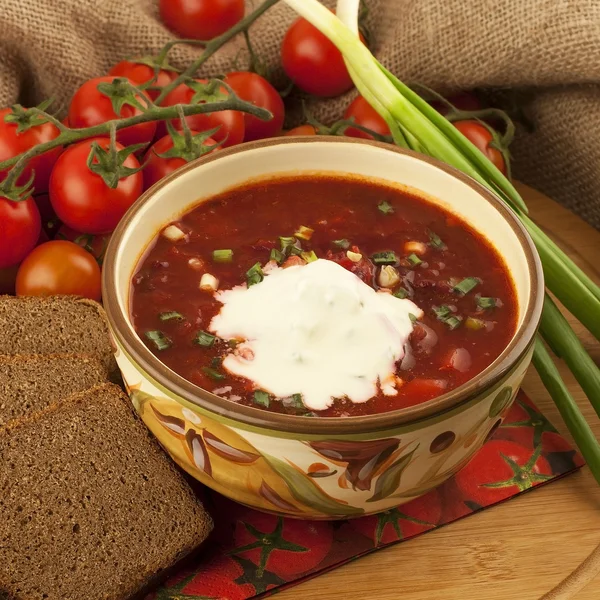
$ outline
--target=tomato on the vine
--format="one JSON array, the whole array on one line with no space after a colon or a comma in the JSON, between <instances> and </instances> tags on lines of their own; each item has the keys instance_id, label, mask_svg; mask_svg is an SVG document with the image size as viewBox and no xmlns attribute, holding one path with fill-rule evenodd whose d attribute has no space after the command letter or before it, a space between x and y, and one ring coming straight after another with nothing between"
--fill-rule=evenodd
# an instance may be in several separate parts
<instances>
[{"instance_id":1,"label":"tomato on the vine","mask_svg":"<svg viewBox=\"0 0 600 600\"><path fill-rule=\"evenodd\" d=\"M75 243L61 240L56 240L42 244L33 250L22 263L19 268L16 281L16 292L18 296L31 295L38 296L61 295L77 295L97 300L101 298L101 275L100 268L92 255Z\"/></svg>"},{"instance_id":2,"label":"tomato on the vine","mask_svg":"<svg viewBox=\"0 0 600 600\"><path fill-rule=\"evenodd\" d=\"M340 95L349 90L353 87L353 82L349 74L341 53L331 41L315 27L302 17L293 22L283 38L281 53L283 69L296 86L305 92L322 97L331 97ZM363 35L360 40L364 42Z\"/></svg>"},{"instance_id":3,"label":"tomato on the vine","mask_svg":"<svg viewBox=\"0 0 600 600\"><path fill-rule=\"evenodd\" d=\"M172 157L166 158L157 155L165 153L173 148L173 140L170 135L166 135L151 146L148 150L144 160L146 165L143 171L144 185L145 189L147 189L163 178L188 162L185 158L179 157ZM209 137L204 142L205 147L216 146L216 141ZM192 130L191 135L196 135L199 133Z\"/></svg>"},{"instance_id":4,"label":"tomato on the vine","mask_svg":"<svg viewBox=\"0 0 600 600\"><path fill-rule=\"evenodd\" d=\"M278 136L283 126L285 110L283 100L275 88L264 78L256 73L248 72L232 72L227 75L224 80L240 98L257 106L269 110L273 115L270 120L264 121L250 114L244 114L245 128L245 141L249 141Z\"/></svg>"},{"instance_id":5,"label":"tomato on the vine","mask_svg":"<svg viewBox=\"0 0 600 600\"><path fill-rule=\"evenodd\" d=\"M182 38L201 40L210 40L222 34L239 22L244 16L245 9L244 0L159 0L160 19L169 29Z\"/></svg>"},{"instance_id":6,"label":"tomato on the vine","mask_svg":"<svg viewBox=\"0 0 600 600\"><path fill-rule=\"evenodd\" d=\"M356 123L361 126L369 129L381 135L391 135L390 129L385 121L369 103L362 96L358 96L347 108L344 114L344 119L348 120L352 119ZM347 136L366 139L374 139L373 136L356 128L348 127L343 134Z\"/></svg>"},{"instance_id":7,"label":"tomato on the vine","mask_svg":"<svg viewBox=\"0 0 600 600\"><path fill-rule=\"evenodd\" d=\"M551 478L552 472L549 463L541 454L541 445L535 450L525 447L518 443L509 441L492 439L483 446L469 463L458 472L455 478L456 483L466 501L470 501L483 506L498 502Z\"/></svg>"},{"instance_id":8,"label":"tomato on the vine","mask_svg":"<svg viewBox=\"0 0 600 600\"><path fill-rule=\"evenodd\" d=\"M35 246L40 235L41 227L41 220L39 211L34 200L30 197L20 201L13 201L0 196L0 268L10 267L21 262Z\"/></svg>"},{"instance_id":9,"label":"tomato on the vine","mask_svg":"<svg viewBox=\"0 0 600 600\"><path fill-rule=\"evenodd\" d=\"M452 124L470 141L505 175L507 174L506 162L502 152L497 148L491 145L494 141L494 137L485 125L475 120L466 120L462 121L457 121Z\"/></svg>"},{"instance_id":10,"label":"tomato on the vine","mask_svg":"<svg viewBox=\"0 0 600 600\"><path fill-rule=\"evenodd\" d=\"M143 177L141 172L137 172L120 179L116 188L109 187L100 174L91 171L86 164L94 141L105 151L111 143L105 138L94 138L89 140L85 140L68 148L61 156L54 168L50 182L50 198L57 215L61 221L73 229L84 233L99 234L112 232L127 210L139 196L143 189ZM125 159L124 166L133 169L140 167L140 163L132 154ZM116 147L117 151L122 150L123 146L117 142Z\"/></svg>"},{"instance_id":11,"label":"tomato on the vine","mask_svg":"<svg viewBox=\"0 0 600 600\"><path fill-rule=\"evenodd\" d=\"M129 104L123 104L119 114L116 114L110 98L98 89L99 84L111 84L116 78L112 76L105 76L91 79L81 85L72 98L68 113L68 120L72 128L83 128L95 126L119 118L127 118L143 114L140 109ZM148 143L153 139L156 129L156 122L151 122L140 123L117 131L117 140L125 146L143 143ZM135 97L143 107L145 102L144 97L149 100L149 96L146 92L139 90ZM134 81L128 80L131 85L136 86Z\"/></svg>"},{"instance_id":12,"label":"tomato on the vine","mask_svg":"<svg viewBox=\"0 0 600 600\"><path fill-rule=\"evenodd\" d=\"M70 241L78 245L87 251L95 258L99 265L102 264L111 235L110 233L97 235L91 234L83 234L63 224L58 230L55 236L55 240L63 240Z\"/></svg>"},{"instance_id":13,"label":"tomato on the vine","mask_svg":"<svg viewBox=\"0 0 600 600\"><path fill-rule=\"evenodd\" d=\"M312 136L317 135L316 128L312 125L308 124L304 124L291 129L284 133L284 136Z\"/></svg>"},{"instance_id":14,"label":"tomato on the vine","mask_svg":"<svg viewBox=\"0 0 600 600\"><path fill-rule=\"evenodd\" d=\"M162 88L171 83L177 76L177 72L165 69L159 69L157 74L152 66L143 62L138 62L135 59L131 60L124 60L115 65L109 70L108 75L127 78L136 85L142 85L154 80L151 87ZM160 94L160 90L148 89L146 93L154 100Z\"/></svg>"},{"instance_id":15,"label":"tomato on the vine","mask_svg":"<svg viewBox=\"0 0 600 600\"><path fill-rule=\"evenodd\" d=\"M11 108L0 109L0 162L10 159L40 144L46 143L58 137L60 132L54 124L48 122L34 126L22 132L17 132L18 124L5 121L5 117L13 113ZM27 166L17 180L17 185L25 185L31 177L32 171L35 172L33 183L35 193L43 193L47 191L50 174L55 163L62 151L62 147L57 147L29 160ZM0 182L6 178L8 171L1 171L0 176Z\"/></svg>"},{"instance_id":16,"label":"tomato on the vine","mask_svg":"<svg viewBox=\"0 0 600 600\"><path fill-rule=\"evenodd\" d=\"M244 141L245 128L244 123L244 114L238 111L226 110L210 113L191 115L185 118L189 128L197 132L201 132L213 129L217 127L219 128L212 136L215 141L222 142L222 147L227 147L239 144ZM180 84L165 97L161 103L163 107L181 104L191 104L195 91L185 84ZM167 135L166 126L160 121L157 130L157 137L161 138ZM181 119L173 119L171 123L175 129L181 130ZM207 79L198 79L198 83L208 83ZM223 86L221 92L227 93Z\"/></svg>"}]
</instances>

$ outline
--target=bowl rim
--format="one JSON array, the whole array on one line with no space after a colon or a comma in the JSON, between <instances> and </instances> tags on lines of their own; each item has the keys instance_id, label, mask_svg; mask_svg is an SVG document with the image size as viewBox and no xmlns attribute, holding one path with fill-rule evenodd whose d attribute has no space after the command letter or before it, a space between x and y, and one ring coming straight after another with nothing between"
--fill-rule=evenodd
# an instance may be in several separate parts
<instances>
[{"instance_id":1,"label":"bowl rim","mask_svg":"<svg viewBox=\"0 0 600 600\"><path fill-rule=\"evenodd\" d=\"M497 196L480 183L457 169L429 156L378 141L338 136L290 136L248 142L205 155L181 167L144 192L130 208L112 234L105 257L102 279L102 290L104 306L113 335L139 369L166 390L188 402L222 418L247 426L295 434L328 435L358 434L396 428L442 414L470 401L477 395L498 383L529 350L539 325L543 306L544 284L542 265L532 239L514 212ZM250 150L285 144L309 144L316 143L341 143L373 146L427 163L458 179L473 189L496 210L512 229L525 255L530 282L530 289L526 313L512 340L495 361L483 371L462 385L429 401L410 407L366 416L317 418L282 414L236 404L193 384L162 363L141 341L133 329L129 317L122 312L117 300L115 263L119 253L121 240L131 221L156 192L188 172L216 160Z\"/></svg>"}]
</instances>

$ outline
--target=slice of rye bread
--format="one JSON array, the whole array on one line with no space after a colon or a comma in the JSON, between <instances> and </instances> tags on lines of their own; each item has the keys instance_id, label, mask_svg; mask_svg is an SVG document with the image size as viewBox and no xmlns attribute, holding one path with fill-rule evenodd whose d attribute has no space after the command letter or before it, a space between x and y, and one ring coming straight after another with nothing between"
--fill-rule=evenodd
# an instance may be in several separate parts
<instances>
[{"instance_id":1,"label":"slice of rye bread","mask_svg":"<svg viewBox=\"0 0 600 600\"><path fill-rule=\"evenodd\" d=\"M55 355L32 355L0 356L0 429L11 421L46 408L53 403L90 388L107 382L107 371L104 365L96 358L83 355L67 354Z\"/></svg>"},{"instance_id":2,"label":"slice of rye bread","mask_svg":"<svg viewBox=\"0 0 600 600\"><path fill-rule=\"evenodd\" d=\"M116 385L105 384L72 397L0 431L0 597L15 600L120 600L129 598L161 577L166 570L205 540L212 527L212 520L183 477L133 411L128 400Z\"/></svg>"},{"instance_id":3,"label":"slice of rye bread","mask_svg":"<svg viewBox=\"0 0 600 600\"><path fill-rule=\"evenodd\" d=\"M85 354L95 356L105 364L113 381L118 382L118 370L111 346L106 315L101 305L93 301L71 296L53 296L48 298L0 296L0 354L14 355L19 354L44 354L67 353Z\"/></svg>"}]
</instances>

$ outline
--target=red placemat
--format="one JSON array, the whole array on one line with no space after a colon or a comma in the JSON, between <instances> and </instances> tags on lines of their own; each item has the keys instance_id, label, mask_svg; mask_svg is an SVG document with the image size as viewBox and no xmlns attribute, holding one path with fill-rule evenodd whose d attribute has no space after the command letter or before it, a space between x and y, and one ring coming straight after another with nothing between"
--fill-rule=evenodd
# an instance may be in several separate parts
<instances>
[{"instance_id":1,"label":"red placemat","mask_svg":"<svg viewBox=\"0 0 600 600\"><path fill-rule=\"evenodd\" d=\"M475 457L454 477L438 488L421 497L381 514L344 521L304 521L279 517L249 509L211 492L206 493L205 504L215 520L215 529L203 552L191 566L172 577L161 587L147 596L146 600L241 600L270 594L313 577L374 551L406 540L503 501L572 472L584 465L583 459L557 431L524 393L520 392L515 403L504 422L492 435Z\"/></svg>"}]
</instances>

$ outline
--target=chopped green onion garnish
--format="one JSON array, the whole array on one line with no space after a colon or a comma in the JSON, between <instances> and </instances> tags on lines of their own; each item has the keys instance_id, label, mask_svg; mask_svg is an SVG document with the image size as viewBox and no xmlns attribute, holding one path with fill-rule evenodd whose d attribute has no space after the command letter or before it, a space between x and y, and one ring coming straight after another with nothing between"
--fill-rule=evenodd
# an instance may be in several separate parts
<instances>
[{"instance_id":1,"label":"chopped green onion garnish","mask_svg":"<svg viewBox=\"0 0 600 600\"><path fill-rule=\"evenodd\" d=\"M422 261L416 254L412 253L407 258L408 262L413 266L417 266L422 263Z\"/></svg>"},{"instance_id":2,"label":"chopped green onion garnish","mask_svg":"<svg viewBox=\"0 0 600 600\"><path fill-rule=\"evenodd\" d=\"M302 252L302 248L296 245L292 245L287 247L286 251L288 255L301 255L303 251Z\"/></svg>"},{"instance_id":3,"label":"chopped green onion garnish","mask_svg":"<svg viewBox=\"0 0 600 600\"><path fill-rule=\"evenodd\" d=\"M479 297L477 300L477 304L479 308L486 309L493 308L497 306L497 299L492 297Z\"/></svg>"},{"instance_id":4,"label":"chopped green onion garnish","mask_svg":"<svg viewBox=\"0 0 600 600\"><path fill-rule=\"evenodd\" d=\"M145 336L148 340L152 341L158 351L162 351L168 349L172 344L171 340L162 332L157 330L145 332Z\"/></svg>"},{"instance_id":5,"label":"chopped green onion garnish","mask_svg":"<svg viewBox=\"0 0 600 600\"><path fill-rule=\"evenodd\" d=\"M212 368L208 367L203 367L202 370L206 375L215 380L221 380L225 379L225 375Z\"/></svg>"},{"instance_id":6,"label":"chopped green onion garnish","mask_svg":"<svg viewBox=\"0 0 600 600\"><path fill-rule=\"evenodd\" d=\"M452 312L450 308L446 305L442 305L437 307L435 306L433 307L433 311L438 319L444 321L447 317L451 316Z\"/></svg>"},{"instance_id":7,"label":"chopped green onion garnish","mask_svg":"<svg viewBox=\"0 0 600 600\"><path fill-rule=\"evenodd\" d=\"M393 293L393 296L400 299L404 299L408 297L409 293L405 288L401 287Z\"/></svg>"},{"instance_id":8,"label":"chopped green onion garnish","mask_svg":"<svg viewBox=\"0 0 600 600\"><path fill-rule=\"evenodd\" d=\"M417 316L411 313L409 313L409 317L412 324L415 324L418 320Z\"/></svg>"},{"instance_id":9,"label":"chopped green onion garnish","mask_svg":"<svg viewBox=\"0 0 600 600\"><path fill-rule=\"evenodd\" d=\"M383 213L386 214L390 214L394 212L394 208L386 201L384 200L378 205L378 209Z\"/></svg>"},{"instance_id":10,"label":"chopped green onion garnish","mask_svg":"<svg viewBox=\"0 0 600 600\"><path fill-rule=\"evenodd\" d=\"M254 393L254 402L257 404L268 408L270 404L270 398L268 393L262 390L256 390Z\"/></svg>"},{"instance_id":11,"label":"chopped green onion garnish","mask_svg":"<svg viewBox=\"0 0 600 600\"><path fill-rule=\"evenodd\" d=\"M213 260L216 262L231 262L233 258L233 250L229 249L222 249L218 250L213 250Z\"/></svg>"},{"instance_id":12,"label":"chopped green onion garnish","mask_svg":"<svg viewBox=\"0 0 600 600\"><path fill-rule=\"evenodd\" d=\"M285 257L283 253L279 250L275 248L271 250L270 256L270 260L274 260L279 265L284 261Z\"/></svg>"},{"instance_id":13,"label":"chopped green onion garnish","mask_svg":"<svg viewBox=\"0 0 600 600\"><path fill-rule=\"evenodd\" d=\"M235 339L231 339L227 342L230 348L236 348L239 343L241 343L237 340Z\"/></svg>"},{"instance_id":14,"label":"chopped green onion garnish","mask_svg":"<svg viewBox=\"0 0 600 600\"><path fill-rule=\"evenodd\" d=\"M307 262L307 263L316 261L318 258L314 251L310 250L312 251L306 252L302 252L301 254L301 258Z\"/></svg>"},{"instance_id":15,"label":"chopped green onion garnish","mask_svg":"<svg viewBox=\"0 0 600 600\"><path fill-rule=\"evenodd\" d=\"M184 320L184 316L178 312L176 311L167 311L169 312L164 312L159 314L159 319L162 321L178 320L179 321Z\"/></svg>"},{"instance_id":16,"label":"chopped green onion garnish","mask_svg":"<svg viewBox=\"0 0 600 600\"><path fill-rule=\"evenodd\" d=\"M345 250L349 249L350 245L350 244L349 240L345 239L342 239L338 240L333 240L331 244L341 249Z\"/></svg>"},{"instance_id":17,"label":"chopped green onion garnish","mask_svg":"<svg viewBox=\"0 0 600 600\"><path fill-rule=\"evenodd\" d=\"M284 237L280 236L279 238L282 252L283 251L287 251L286 250L289 246L293 246L296 242L297 241L295 237Z\"/></svg>"},{"instance_id":18,"label":"chopped green onion garnish","mask_svg":"<svg viewBox=\"0 0 600 600\"><path fill-rule=\"evenodd\" d=\"M483 320L469 316L465 321L466 328L473 330L480 330L485 328L487 324Z\"/></svg>"},{"instance_id":19,"label":"chopped green onion garnish","mask_svg":"<svg viewBox=\"0 0 600 600\"><path fill-rule=\"evenodd\" d=\"M445 244L438 235L431 231L429 231L430 245L435 248L441 250L446 249L446 245Z\"/></svg>"},{"instance_id":20,"label":"chopped green onion garnish","mask_svg":"<svg viewBox=\"0 0 600 600\"><path fill-rule=\"evenodd\" d=\"M306 408L303 402L302 395L297 393L298 394L293 394L288 401L287 404L290 408L300 409L304 409Z\"/></svg>"},{"instance_id":21,"label":"chopped green onion garnish","mask_svg":"<svg viewBox=\"0 0 600 600\"><path fill-rule=\"evenodd\" d=\"M214 343L217 337L205 331L199 331L196 335L194 342L196 344L203 347L211 347Z\"/></svg>"},{"instance_id":22,"label":"chopped green onion garnish","mask_svg":"<svg viewBox=\"0 0 600 600\"><path fill-rule=\"evenodd\" d=\"M261 263L255 263L246 273L246 278L248 287L260 283L264 278L264 274L261 267Z\"/></svg>"},{"instance_id":23,"label":"chopped green onion garnish","mask_svg":"<svg viewBox=\"0 0 600 600\"><path fill-rule=\"evenodd\" d=\"M374 253L371 258L375 264L380 265L391 265L396 264L398 260L396 254L392 251L384 251L382 252Z\"/></svg>"},{"instance_id":24,"label":"chopped green onion garnish","mask_svg":"<svg viewBox=\"0 0 600 600\"><path fill-rule=\"evenodd\" d=\"M294 235L298 238L300 238L306 240L310 240L314 231L314 230L308 227L302 226L301 225L297 231L296 231Z\"/></svg>"},{"instance_id":25,"label":"chopped green onion garnish","mask_svg":"<svg viewBox=\"0 0 600 600\"><path fill-rule=\"evenodd\" d=\"M445 324L452 330L456 329L461 323L462 322L462 318L458 316L450 316L444 320Z\"/></svg>"},{"instance_id":26,"label":"chopped green onion garnish","mask_svg":"<svg viewBox=\"0 0 600 600\"><path fill-rule=\"evenodd\" d=\"M220 357L214 357L213 359L212 357L210 364L211 368L216 369L220 369L222 366L222 358Z\"/></svg>"},{"instance_id":27,"label":"chopped green onion garnish","mask_svg":"<svg viewBox=\"0 0 600 600\"><path fill-rule=\"evenodd\" d=\"M465 278L453 287L454 291L462 295L466 295L466 294L474 289L480 282L479 278L471 277Z\"/></svg>"}]
</instances>

